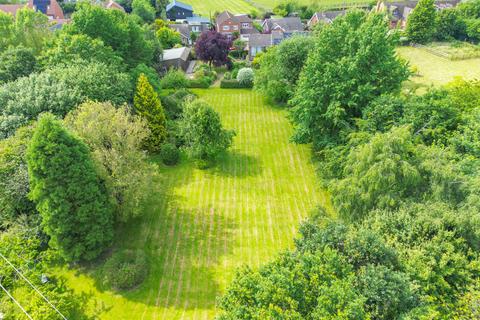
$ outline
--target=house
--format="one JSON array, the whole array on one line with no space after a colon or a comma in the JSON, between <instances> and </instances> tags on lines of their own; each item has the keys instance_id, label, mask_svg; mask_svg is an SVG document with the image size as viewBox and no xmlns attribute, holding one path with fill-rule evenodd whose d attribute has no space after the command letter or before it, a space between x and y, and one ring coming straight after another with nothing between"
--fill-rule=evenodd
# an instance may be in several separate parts
<instances>
[{"instance_id":1,"label":"house","mask_svg":"<svg viewBox=\"0 0 480 320\"><path fill-rule=\"evenodd\" d=\"M287 36L292 34L296 32L300 32L304 31L304 26L299 17L284 17L286 18L274 19L265 19L262 26L264 33L279 33L286 34Z\"/></svg>"},{"instance_id":2,"label":"house","mask_svg":"<svg viewBox=\"0 0 480 320\"><path fill-rule=\"evenodd\" d=\"M259 34L259 32L253 25L253 21L247 14L242 14L234 15L228 11L224 11L216 17L216 30L221 33L231 38L232 38L234 33L238 33L243 41L247 41L252 34Z\"/></svg>"},{"instance_id":3,"label":"house","mask_svg":"<svg viewBox=\"0 0 480 320\"><path fill-rule=\"evenodd\" d=\"M191 37L192 33L198 34L202 32L210 29L210 19L198 16L194 16L183 20L183 23L171 24L168 26L172 29L180 33L182 39L182 43L187 46L193 44Z\"/></svg>"},{"instance_id":4,"label":"house","mask_svg":"<svg viewBox=\"0 0 480 320\"><path fill-rule=\"evenodd\" d=\"M123 6L122 6L116 2L112 0L108 0L110 1L104 2L104 7L108 9L117 10L124 12L126 12Z\"/></svg>"},{"instance_id":5,"label":"house","mask_svg":"<svg viewBox=\"0 0 480 320\"><path fill-rule=\"evenodd\" d=\"M248 54L251 61L258 53L266 51L266 49L275 45L281 42L284 38L282 34L278 33L272 33L268 34L251 34L247 46Z\"/></svg>"},{"instance_id":6,"label":"house","mask_svg":"<svg viewBox=\"0 0 480 320\"><path fill-rule=\"evenodd\" d=\"M9 13L14 16L15 16L18 10L22 8L27 7L32 9L38 12L42 12L43 14L47 15L50 20L65 20L64 14L62 9L56 0L31 0L26 4L16 4L0 5L0 11L4 12Z\"/></svg>"},{"instance_id":7,"label":"house","mask_svg":"<svg viewBox=\"0 0 480 320\"><path fill-rule=\"evenodd\" d=\"M170 24L169 27L179 33L181 37L182 44L186 46L191 45L191 43L190 30L188 25L183 23L178 23L180 24Z\"/></svg>"},{"instance_id":8,"label":"house","mask_svg":"<svg viewBox=\"0 0 480 320\"><path fill-rule=\"evenodd\" d=\"M310 19L307 24L307 25L310 29L314 26L319 23L323 23L328 24L332 23L335 18L342 15L345 15L346 11L347 10L334 10L332 11L316 12Z\"/></svg>"},{"instance_id":9,"label":"house","mask_svg":"<svg viewBox=\"0 0 480 320\"><path fill-rule=\"evenodd\" d=\"M163 51L162 59L161 63L164 70L166 71L172 68L183 69L181 70L186 71L190 62L190 56L191 48L187 47L182 47L180 48L169 49Z\"/></svg>"},{"instance_id":10,"label":"house","mask_svg":"<svg viewBox=\"0 0 480 320\"><path fill-rule=\"evenodd\" d=\"M178 20L183 20L190 17L193 17L193 10L192 6L183 3L176 0L173 0L173 2L169 3L166 8L166 15L168 19L173 21Z\"/></svg>"},{"instance_id":11,"label":"house","mask_svg":"<svg viewBox=\"0 0 480 320\"><path fill-rule=\"evenodd\" d=\"M199 33L210 29L211 24L210 19L204 17L198 16L192 16L194 17L189 17L185 19L185 22L189 27L190 32Z\"/></svg>"},{"instance_id":12,"label":"house","mask_svg":"<svg viewBox=\"0 0 480 320\"><path fill-rule=\"evenodd\" d=\"M374 9L377 12L387 12L390 22L390 28L405 28L409 16L417 5L418 1L407 0L407 1L394 2L386 3L382 1L378 3ZM435 2L435 6L438 11L448 8L455 7L461 0L441 0Z\"/></svg>"}]
</instances>

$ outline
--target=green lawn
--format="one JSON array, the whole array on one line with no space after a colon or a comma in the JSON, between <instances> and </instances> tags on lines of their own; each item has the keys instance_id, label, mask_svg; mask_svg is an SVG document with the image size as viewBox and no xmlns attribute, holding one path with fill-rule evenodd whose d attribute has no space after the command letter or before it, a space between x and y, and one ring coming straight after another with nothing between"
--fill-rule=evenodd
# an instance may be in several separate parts
<instances>
[{"instance_id":1,"label":"green lawn","mask_svg":"<svg viewBox=\"0 0 480 320\"><path fill-rule=\"evenodd\" d=\"M288 142L292 129L287 119L285 110L266 105L260 95L250 90L209 89L196 92L218 110L226 127L235 129L237 133L233 147L226 156L222 158L217 167L204 171L194 168L192 164L185 160L179 166L172 168L161 166L160 175L154 186L153 198L143 218L133 223L122 232L118 243L121 248L144 248L148 255L151 268L149 277L139 288L125 293L102 292L101 286L95 284L95 277L83 271L62 271L74 288L89 294L98 301L97 310L103 310L100 319L210 319L215 313L215 297L223 292L235 269L243 264L256 266L270 259L281 250L291 246L299 223L318 205L329 207L326 195L319 189L308 146L299 146Z\"/></svg>"},{"instance_id":2,"label":"green lawn","mask_svg":"<svg viewBox=\"0 0 480 320\"><path fill-rule=\"evenodd\" d=\"M398 50L399 55L408 60L411 66L416 66L419 72L419 76L412 77L412 81L422 85L441 85L452 81L456 77L462 77L466 79L480 79L480 58L453 61L448 59L437 56L423 49L410 47L400 47Z\"/></svg>"}]
</instances>

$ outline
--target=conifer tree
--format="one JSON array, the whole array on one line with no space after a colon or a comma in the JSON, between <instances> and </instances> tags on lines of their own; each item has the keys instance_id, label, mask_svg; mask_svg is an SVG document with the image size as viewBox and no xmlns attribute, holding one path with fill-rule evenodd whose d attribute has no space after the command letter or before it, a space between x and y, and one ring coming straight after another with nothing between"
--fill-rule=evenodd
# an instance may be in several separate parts
<instances>
[{"instance_id":1,"label":"conifer tree","mask_svg":"<svg viewBox=\"0 0 480 320\"><path fill-rule=\"evenodd\" d=\"M148 122L148 126L150 131L150 136L145 140L145 145L148 150L152 152L158 152L162 143L166 138L167 133L166 128L166 120L165 113L158 96L149 82L146 76L142 73L138 79L136 91L134 98L134 106L137 113Z\"/></svg>"},{"instance_id":2,"label":"conifer tree","mask_svg":"<svg viewBox=\"0 0 480 320\"><path fill-rule=\"evenodd\" d=\"M53 115L46 113L39 121L27 150L27 160L31 190L30 197L35 203L42 218L42 225L46 234L50 236L50 245L54 248L58 249L60 254L68 261L74 261L82 259L90 260L98 256L105 247L109 245L113 237L113 227L112 210L107 198L105 187L98 177L87 146L80 140L67 131Z\"/></svg>"}]
</instances>

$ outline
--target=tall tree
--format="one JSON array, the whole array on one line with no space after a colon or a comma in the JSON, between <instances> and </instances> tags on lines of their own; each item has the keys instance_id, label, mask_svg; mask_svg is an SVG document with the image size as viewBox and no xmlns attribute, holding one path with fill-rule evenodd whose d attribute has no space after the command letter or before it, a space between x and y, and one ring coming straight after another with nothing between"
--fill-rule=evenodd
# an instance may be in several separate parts
<instances>
[{"instance_id":1,"label":"tall tree","mask_svg":"<svg viewBox=\"0 0 480 320\"><path fill-rule=\"evenodd\" d=\"M315 38L313 37L296 36L281 42L278 46L271 48L259 58L259 68L255 74L255 88L259 90L269 98L277 102L286 103L293 96L299 77L309 53L314 48Z\"/></svg>"},{"instance_id":2,"label":"tall tree","mask_svg":"<svg viewBox=\"0 0 480 320\"><path fill-rule=\"evenodd\" d=\"M434 0L420 0L410 15L407 21L406 33L410 41L420 43L425 43L432 40L435 33L436 11L434 4Z\"/></svg>"},{"instance_id":3,"label":"tall tree","mask_svg":"<svg viewBox=\"0 0 480 320\"><path fill-rule=\"evenodd\" d=\"M62 127L61 123L50 114L46 114L40 118L27 151L27 161L31 190L30 195L42 217L42 224L45 232L50 238L50 245L58 250L61 255L68 261L74 261L82 259L90 260L97 257L111 242L113 237L113 227L112 210L107 197L105 187L97 175L94 164L90 156L88 148L85 144Z\"/></svg>"},{"instance_id":4,"label":"tall tree","mask_svg":"<svg viewBox=\"0 0 480 320\"><path fill-rule=\"evenodd\" d=\"M152 23L154 20L156 15L156 11L154 7L152 5L149 0L133 0L132 3L132 13L137 15L138 16L146 23Z\"/></svg>"},{"instance_id":5,"label":"tall tree","mask_svg":"<svg viewBox=\"0 0 480 320\"><path fill-rule=\"evenodd\" d=\"M166 128L166 120L165 113L157 93L155 91L144 74L141 74L138 79L136 91L134 98L134 106L137 113L147 121L150 134L145 143L148 150L152 152L158 152L162 143L166 138L167 133Z\"/></svg>"},{"instance_id":6,"label":"tall tree","mask_svg":"<svg viewBox=\"0 0 480 320\"><path fill-rule=\"evenodd\" d=\"M231 41L224 35L219 32L212 30L202 32L195 45L197 57L202 60L207 62L211 65L213 64L218 66L224 64L228 62L228 53L231 46Z\"/></svg>"},{"instance_id":7,"label":"tall tree","mask_svg":"<svg viewBox=\"0 0 480 320\"><path fill-rule=\"evenodd\" d=\"M315 147L321 147L342 139L346 131L352 130L355 126L355 118L361 117L362 111L372 99L385 93L399 90L402 82L408 77L409 73L406 64L398 59L395 50L396 40L395 35L391 33L383 16L376 14L369 14L358 11L348 13L345 17L336 18L331 25L326 26L321 30L317 40L318 44L310 54L302 71L296 92L290 103L293 107L291 115L296 128L294 140L299 143L313 142Z\"/></svg>"},{"instance_id":8,"label":"tall tree","mask_svg":"<svg viewBox=\"0 0 480 320\"><path fill-rule=\"evenodd\" d=\"M124 13L118 10L108 10L96 5L85 2L77 3L77 10L72 16L72 22L64 29L71 34L82 34L87 35L94 39L101 39L105 45L112 47L115 51L119 53L126 63L132 66L142 63L151 64L155 49L155 44L150 38L148 30L141 27L133 16Z\"/></svg>"},{"instance_id":9,"label":"tall tree","mask_svg":"<svg viewBox=\"0 0 480 320\"><path fill-rule=\"evenodd\" d=\"M18 78L22 77L27 76L33 72L36 66L36 59L31 49L29 49L22 47L11 47L0 54L0 83L12 81Z\"/></svg>"},{"instance_id":10,"label":"tall tree","mask_svg":"<svg viewBox=\"0 0 480 320\"><path fill-rule=\"evenodd\" d=\"M232 130L227 130L223 128L219 114L205 102L201 100L194 100L185 104L184 109L183 116L179 124L182 137L184 139L186 148L192 157L204 161L213 161L217 155L231 146L233 137L236 133Z\"/></svg>"},{"instance_id":11,"label":"tall tree","mask_svg":"<svg viewBox=\"0 0 480 320\"><path fill-rule=\"evenodd\" d=\"M126 105L118 108L109 103L88 102L81 105L65 117L65 125L78 135L90 148L97 170L105 182L111 201L115 207L115 216L117 221L125 222L141 214L144 201L149 194L148 187L154 174L146 160L146 156L142 148L142 143L149 134L146 121L137 116L132 115Z\"/></svg>"}]
</instances>

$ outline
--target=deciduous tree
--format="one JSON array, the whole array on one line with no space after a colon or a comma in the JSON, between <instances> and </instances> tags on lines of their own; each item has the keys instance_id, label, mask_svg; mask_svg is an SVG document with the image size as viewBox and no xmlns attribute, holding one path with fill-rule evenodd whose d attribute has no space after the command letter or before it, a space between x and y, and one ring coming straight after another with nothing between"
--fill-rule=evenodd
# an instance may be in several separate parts
<instances>
[{"instance_id":1,"label":"deciduous tree","mask_svg":"<svg viewBox=\"0 0 480 320\"><path fill-rule=\"evenodd\" d=\"M406 29L406 33L410 41L420 43L425 43L432 40L435 32L436 10L434 4L434 0L420 0L408 18L407 23Z\"/></svg>"},{"instance_id":2,"label":"deciduous tree","mask_svg":"<svg viewBox=\"0 0 480 320\"><path fill-rule=\"evenodd\" d=\"M197 57L202 60L207 62L211 65L213 64L217 66L227 63L228 59L228 53L231 46L231 41L224 35L216 31L212 30L202 32L197 41L195 45Z\"/></svg>"}]
</instances>

